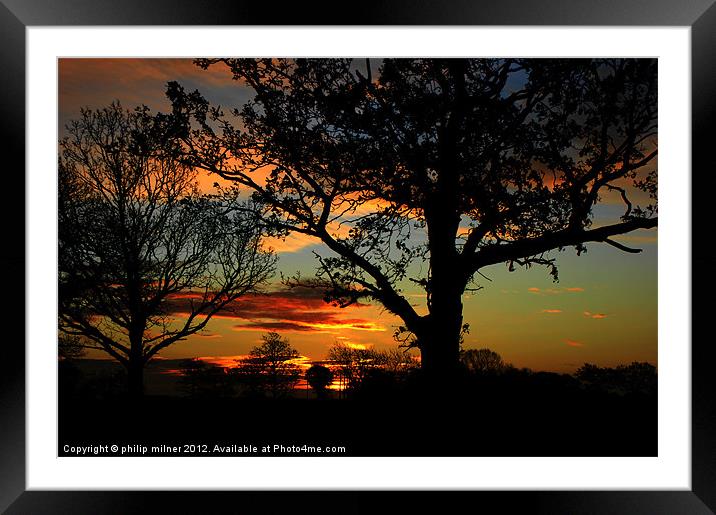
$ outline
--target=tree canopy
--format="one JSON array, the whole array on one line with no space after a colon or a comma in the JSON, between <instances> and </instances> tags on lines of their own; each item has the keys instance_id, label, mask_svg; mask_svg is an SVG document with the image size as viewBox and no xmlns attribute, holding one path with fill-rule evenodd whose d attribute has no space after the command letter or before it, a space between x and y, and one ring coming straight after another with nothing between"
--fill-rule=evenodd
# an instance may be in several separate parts
<instances>
[{"instance_id":1,"label":"tree canopy","mask_svg":"<svg viewBox=\"0 0 716 515\"><path fill-rule=\"evenodd\" d=\"M324 396L327 388L332 384L333 378L333 372L328 367L318 364L313 364L306 372L305 376L308 383L316 392L319 397Z\"/></svg>"},{"instance_id":2,"label":"tree canopy","mask_svg":"<svg viewBox=\"0 0 716 515\"><path fill-rule=\"evenodd\" d=\"M262 343L250 350L248 357L237 362L237 368L233 369L234 376L239 382L250 389L269 393L274 398L285 396L296 386L301 376L299 367L295 362L300 356L297 350L291 346L289 340L276 332L270 332L262 336Z\"/></svg>"},{"instance_id":3,"label":"tree canopy","mask_svg":"<svg viewBox=\"0 0 716 515\"><path fill-rule=\"evenodd\" d=\"M511 366L504 363L501 356L497 353L487 348L481 349L469 349L461 352L461 361L469 372L480 374L499 374Z\"/></svg>"},{"instance_id":4,"label":"tree canopy","mask_svg":"<svg viewBox=\"0 0 716 515\"><path fill-rule=\"evenodd\" d=\"M198 59L200 67L228 66L239 85L253 89L253 99L228 113L173 81L168 86L174 135L182 141L187 161L251 191L276 234L299 233L319 238L332 254L319 254L316 278L295 281L326 289L328 299L344 306L366 297L378 302L405 322L399 331L404 341L420 348L424 369L454 370L459 361L460 338L463 331L462 296L485 267L505 262L507 267L542 265L558 280L555 252L570 247L582 254L588 242L606 243L626 252L639 252L610 238L636 230L656 227L657 67L656 59L383 59L375 71L370 60L334 59ZM616 195L624 207L620 221L595 225L595 208L606 195ZM407 279L425 289L428 313L420 315L402 291ZM423 264L415 274L409 266L415 262Z\"/></svg>"}]
</instances>

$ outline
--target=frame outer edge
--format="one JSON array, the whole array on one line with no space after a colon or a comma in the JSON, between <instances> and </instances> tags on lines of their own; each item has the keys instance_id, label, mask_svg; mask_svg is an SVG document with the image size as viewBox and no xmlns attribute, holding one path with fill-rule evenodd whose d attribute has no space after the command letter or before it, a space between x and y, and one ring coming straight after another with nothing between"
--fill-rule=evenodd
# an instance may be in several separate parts
<instances>
[{"instance_id":1,"label":"frame outer edge","mask_svg":"<svg viewBox=\"0 0 716 515\"><path fill-rule=\"evenodd\" d=\"M713 123L716 117L716 3L698 0L689 4L685 14L670 1L671 9L653 9L640 24L676 25L692 23L692 103L693 171L699 170L699 187L692 189L693 275L699 277L701 291L714 291L716 284L712 272L716 259L695 236L711 233L706 211L713 202L708 193L716 190L716 154L710 151L714 140ZM70 2L73 6L62 14L45 1L28 1L25 8L19 1L5 0L0 6L0 63L7 79L2 82L3 94L0 98L0 110L5 149L25 149L25 24L76 25L110 22L111 13L96 8L82 14L83 0ZM712 339L704 321L709 320L711 302L699 299L693 293L692 400L692 492L712 510L716 510L716 410L713 397L716 384L711 368L713 361ZM0 434L0 511L4 511L25 489L25 420L24 347L15 343L24 340L24 324L7 335L3 362L16 364L0 375ZM4 312L17 312L18 305L24 305L25 249L24 224L6 223L4 238L22 250L11 255L0 255L0 262L14 297L2 299ZM7 165L6 186L21 205L19 210L13 207L10 199L2 204L6 220L14 221L19 211L24 213L24 182L11 175L13 170L25 170L24 152L11 154L12 165ZM412 15L401 14L405 22L418 24L430 10L427 2L420 2ZM499 5L482 11L487 24L499 24L506 14ZM552 8L545 14L525 13L532 23L518 15L515 24L536 24L533 18L550 19ZM190 10L180 9L166 23L186 23ZM392 10L378 9L391 22L395 23L403 9ZM244 18L241 9L235 9L243 24L256 20L258 11L242 10L253 14ZM466 22L474 21L477 5L468 6L458 2L467 12ZM126 9L132 20L120 17L128 24L138 19L139 11ZM219 23L235 23L236 17L230 16ZM634 24L631 13L622 24ZM587 25L603 23L601 15ZM34 496L28 492L21 496L23 502ZM571 24L571 15L559 24ZM441 18L432 18L437 22L446 22ZM208 21L195 19L194 24Z\"/></svg>"},{"instance_id":2,"label":"frame outer edge","mask_svg":"<svg viewBox=\"0 0 716 515\"><path fill-rule=\"evenodd\" d=\"M0 4L0 68L3 74L0 98L0 126L2 146L4 153L2 164L4 197L0 204L4 253L0 251L0 267L6 294L0 297L0 313L9 314L2 339L2 363L6 365L0 375L0 453L0 511L2 511L25 490L25 347L24 343L25 305L25 185L25 25L4 5Z\"/></svg>"},{"instance_id":3,"label":"frame outer edge","mask_svg":"<svg viewBox=\"0 0 716 515\"><path fill-rule=\"evenodd\" d=\"M716 287L714 272L716 259L709 245L714 233L711 209L716 188L716 154L714 150L716 111L716 2L692 25L692 373L692 491L716 513L716 403L714 397L716 390L716 375L713 368L715 359L713 329L713 292ZM698 278L698 286L694 287L694 278Z\"/></svg>"},{"instance_id":4,"label":"frame outer edge","mask_svg":"<svg viewBox=\"0 0 716 515\"><path fill-rule=\"evenodd\" d=\"M343 11L332 0L315 0L309 3L301 2L286 3L279 8L274 3L249 0L152 0L150 7L145 0L2 0L25 25L147 25L293 25L297 24L320 25L531 25L585 26L606 25L628 26L649 25L653 26L690 25L711 5L712 0L504 0L498 1L474 0L366 0L352 9Z\"/></svg>"}]
</instances>

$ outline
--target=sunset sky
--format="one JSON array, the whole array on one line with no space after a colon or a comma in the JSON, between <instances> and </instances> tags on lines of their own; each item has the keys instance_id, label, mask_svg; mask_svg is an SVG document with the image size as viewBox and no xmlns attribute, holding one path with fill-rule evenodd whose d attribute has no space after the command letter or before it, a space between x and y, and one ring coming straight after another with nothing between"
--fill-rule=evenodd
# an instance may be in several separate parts
<instances>
[{"instance_id":1,"label":"sunset sky","mask_svg":"<svg viewBox=\"0 0 716 515\"><path fill-rule=\"evenodd\" d=\"M588 252L577 257L572 248L558 254L560 282L554 284L546 268L508 270L504 263L481 270L488 279L477 277L482 290L464 295L464 321L470 325L464 348L491 348L515 366L543 370L571 372L586 362L607 366L635 361L657 362L657 240L656 229L613 238L620 242L643 249L642 254L628 254L606 244L587 244ZM322 360L330 346L337 342L366 347L387 348L396 346L392 335L400 320L373 304L359 304L343 309L324 304L321 293L304 289L285 290L276 276L266 295L241 298L229 311L213 318L204 332L166 349L160 356L170 358L245 355L267 331L280 331L303 356ZM215 66L205 71L193 65L190 59L61 59L58 64L59 136L63 136L65 124L79 116L80 107L100 108L118 99L126 109L144 103L154 110L167 111L170 105L164 94L166 82L175 79L188 90L199 89L211 104L237 108L252 96L249 90L233 81L227 68ZM288 276L300 271L303 276L311 276L315 265L313 253L330 254L318 241L302 236L291 236L284 241L271 240L270 244L279 254L278 269ZM618 197L607 197L596 212L596 226L617 221L624 210ZM424 292L407 280L401 289L424 314L426 309ZM201 182L208 186L220 178L203 176ZM98 352L88 357L107 357Z\"/></svg>"}]
</instances>

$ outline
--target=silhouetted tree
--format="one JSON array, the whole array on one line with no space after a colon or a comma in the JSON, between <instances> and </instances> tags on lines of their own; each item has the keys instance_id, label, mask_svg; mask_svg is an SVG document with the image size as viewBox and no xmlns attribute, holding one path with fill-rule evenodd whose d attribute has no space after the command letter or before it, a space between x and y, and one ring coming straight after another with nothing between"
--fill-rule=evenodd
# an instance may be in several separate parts
<instances>
[{"instance_id":1,"label":"silhouetted tree","mask_svg":"<svg viewBox=\"0 0 716 515\"><path fill-rule=\"evenodd\" d=\"M59 178L59 284L60 329L70 335L80 335L94 347L109 354L127 369L129 392L135 396L143 393L143 366L161 350L204 328L212 315L243 294L254 291L273 271L274 258L262 250L256 212L249 204L228 205L203 195L198 190L195 170L178 160L178 148L167 136L166 127L144 107L126 112L117 102L98 111L83 110L79 119L67 126L68 136L60 141Z\"/></svg>"},{"instance_id":2,"label":"silhouetted tree","mask_svg":"<svg viewBox=\"0 0 716 515\"><path fill-rule=\"evenodd\" d=\"M469 349L461 352L461 361L468 370L473 373L484 374L498 374L504 371L509 365L505 364L499 354L487 348L481 349Z\"/></svg>"},{"instance_id":3,"label":"silhouetted tree","mask_svg":"<svg viewBox=\"0 0 716 515\"><path fill-rule=\"evenodd\" d=\"M355 389L361 385L368 376L379 370L387 373L396 378L403 375L418 366L418 361L407 352L399 349L383 350L356 348L338 342L330 348L328 354L328 359L337 365L343 388Z\"/></svg>"},{"instance_id":4,"label":"silhouetted tree","mask_svg":"<svg viewBox=\"0 0 716 515\"><path fill-rule=\"evenodd\" d=\"M252 390L258 389L269 393L271 397L276 398L284 396L294 388L300 379L300 373L299 366L295 364L295 360L300 357L298 351L292 347L287 339L283 338L277 332L270 332L262 336L263 343L251 349L247 358L237 362L237 368L234 372L236 379Z\"/></svg>"},{"instance_id":5,"label":"silhouetted tree","mask_svg":"<svg viewBox=\"0 0 716 515\"><path fill-rule=\"evenodd\" d=\"M333 380L333 372L327 367L315 364L311 366L306 372L306 379L308 383L315 391L318 397L321 397L325 396L326 389L330 386Z\"/></svg>"},{"instance_id":6,"label":"silhouetted tree","mask_svg":"<svg viewBox=\"0 0 716 515\"><path fill-rule=\"evenodd\" d=\"M405 349L387 349L374 351L374 355L375 363L382 369L395 375L402 375L420 366L419 361Z\"/></svg>"},{"instance_id":7,"label":"silhouetted tree","mask_svg":"<svg viewBox=\"0 0 716 515\"><path fill-rule=\"evenodd\" d=\"M610 239L615 235L656 227L657 60L653 59L384 59L374 79L369 62L340 59L198 59L202 69L223 62L241 84L254 91L254 98L232 113L241 123L208 104L198 91L186 92L178 83L170 82L167 93L172 102L175 135L183 140L190 163L251 190L277 234L300 233L320 239L333 254L318 256L317 279L295 281L328 290L328 299L344 307L362 298L374 299L405 322L398 334L405 342L420 347L422 368L441 374L453 371L459 362L460 337L464 330L462 296L483 268L504 262L509 268L545 265L557 281L556 260L551 252L573 246L579 255L587 242L604 242L626 252L639 252ZM620 221L592 227L595 206L609 192L621 197L625 208ZM399 288L406 278L421 286L427 294L427 314L420 315ZM427 260L426 273L408 278L408 265L415 260ZM646 191L645 200L638 204L632 193Z\"/></svg>"},{"instance_id":8,"label":"silhouetted tree","mask_svg":"<svg viewBox=\"0 0 716 515\"><path fill-rule=\"evenodd\" d=\"M640 392L646 394L655 394L657 390L657 370L655 366L645 362L633 362L628 365L619 365L615 368L607 367L600 367L594 364L586 363L575 372L574 377L589 387L619 394Z\"/></svg>"},{"instance_id":9,"label":"silhouetted tree","mask_svg":"<svg viewBox=\"0 0 716 515\"><path fill-rule=\"evenodd\" d=\"M232 396L234 392L231 379L225 368L211 364L199 359L192 359L183 361L181 369L181 376L179 383L181 390L190 397L201 398L207 398L228 397Z\"/></svg>"},{"instance_id":10,"label":"silhouetted tree","mask_svg":"<svg viewBox=\"0 0 716 515\"><path fill-rule=\"evenodd\" d=\"M656 366L646 362L633 362L628 365L617 365L616 370L618 379L628 392L639 392L649 394L656 394L658 382Z\"/></svg>"},{"instance_id":11,"label":"silhouetted tree","mask_svg":"<svg viewBox=\"0 0 716 515\"><path fill-rule=\"evenodd\" d=\"M328 359L338 367L337 371L339 375L342 389L354 389L361 384L369 369L376 366L374 352L370 349L364 349L351 347L341 343L332 346L329 350L328 355Z\"/></svg>"}]
</instances>

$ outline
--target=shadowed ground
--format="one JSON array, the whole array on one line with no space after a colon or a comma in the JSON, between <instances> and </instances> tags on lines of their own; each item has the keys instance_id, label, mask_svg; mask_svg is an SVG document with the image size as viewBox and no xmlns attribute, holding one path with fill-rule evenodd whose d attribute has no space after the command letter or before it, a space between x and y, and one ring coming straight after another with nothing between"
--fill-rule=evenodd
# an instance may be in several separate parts
<instances>
[{"instance_id":1,"label":"shadowed ground","mask_svg":"<svg viewBox=\"0 0 716 515\"><path fill-rule=\"evenodd\" d=\"M63 451L63 445L147 445L150 450L127 455L171 455L151 452L152 445L206 444L209 452L216 445L255 445L258 449L257 456L284 455L326 455L314 452L261 453L261 446L268 445L344 446L347 450L330 455L357 456L657 456L657 396L635 393L622 395L580 387L566 376L538 373L526 378L472 378L438 392L416 381L401 387L367 387L346 399L195 399L165 396L148 396L142 400L128 400L120 396L104 399L69 397L60 400L59 455L72 455ZM247 455L243 450L224 455Z\"/></svg>"}]
</instances>

